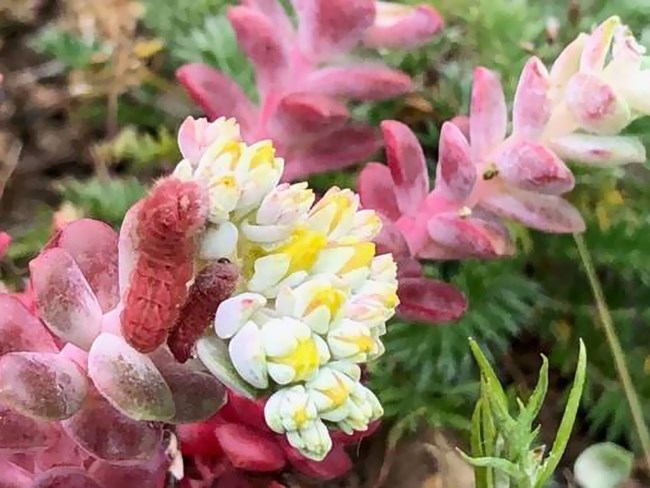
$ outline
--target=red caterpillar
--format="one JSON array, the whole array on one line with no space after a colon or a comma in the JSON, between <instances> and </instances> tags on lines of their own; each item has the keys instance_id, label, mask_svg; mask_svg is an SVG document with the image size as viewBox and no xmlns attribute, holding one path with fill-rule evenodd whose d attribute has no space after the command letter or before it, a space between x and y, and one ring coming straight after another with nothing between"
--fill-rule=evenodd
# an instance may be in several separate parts
<instances>
[{"instance_id":1,"label":"red caterpillar","mask_svg":"<svg viewBox=\"0 0 650 488\"><path fill-rule=\"evenodd\" d=\"M123 336L131 346L143 353L151 352L164 342L178 316L179 307L183 304L187 295L186 283L192 278L196 234L204 226L207 216L207 192L195 182L183 182L175 178L166 178L157 183L148 196L140 202L135 222L135 251L137 260L130 277L129 286L124 298L124 309L121 315L121 324Z\"/></svg>"},{"instance_id":2,"label":"red caterpillar","mask_svg":"<svg viewBox=\"0 0 650 488\"><path fill-rule=\"evenodd\" d=\"M199 273L190 289L188 298L181 310L168 340L168 344L174 356L179 362L184 363L190 358L191 349L195 343L199 339L214 316L220 303L231 296L235 290L238 278L238 268L223 257L217 262L208 265Z\"/></svg>"}]
</instances>

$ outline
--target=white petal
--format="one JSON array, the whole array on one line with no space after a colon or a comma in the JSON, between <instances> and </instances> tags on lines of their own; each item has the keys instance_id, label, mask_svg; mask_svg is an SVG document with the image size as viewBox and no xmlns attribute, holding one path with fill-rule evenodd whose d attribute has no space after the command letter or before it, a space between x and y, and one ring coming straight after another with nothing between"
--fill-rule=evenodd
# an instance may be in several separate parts
<instances>
[{"instance_id":1,"label":"white petal","mask_svg":"<svg viewBox=\"0 0 650 488\"><path fill-rule=\"evenodd\" d=\"M281 385L285 385L293 382L296 375L294 368L288 365L269 362L267 366L269 375L275 382Z\"/></svg>"},{"instance_id":2,"label":"white petal","mask_svg":"<svg viewBox=\"0 0 650 488\"><path fill-rule=\"evenodd\" d=\"M278 285L278 283L286 274L289 269L290 263L290 258L285 254L273 254L268 256L263 257L256 260L254 266L254 273L248 284L248 290L256 292L262 292L269 288Z\"/></svg>"},{"instance_id":3,"label":"white petal","mask_svg":"<svg viewBox=\"0 0 650 488\"><path fill-rule=\"evenodd\" d=\"M254 322L248 321L242 328L232 339L229 345L229 352L233 365L242 378L257 388L263 389L268 386L267 368L266 361L262 345L261 333L257 326Z\"/></svg>"},{"instance_id":4,"label":"white petal","mask_svg":"<svg viewBox=\"0 0 650 488\"><path fill-rule=\"evenodd\" d=\"M200 253L202 258L206 260L216 260L223 257L232 258L236 253L238 238L238 230L236 226L230 222L225 222L216 226L210 226L203 235L200 245Z\"/></svg>"},{"instance_id":5,"label":"white petal","mask_svg":"<svg viewBox=\"0 0 650 488\"><path fill-rule=\"evenodd\" d=\"M239 330L255 313L266 305L267 300L261 295L253 293L243 293L227 299L220 304L217 310L214 321L216 334L221 338L227 339L236 334Z\"/></svg>"}]
</instances>

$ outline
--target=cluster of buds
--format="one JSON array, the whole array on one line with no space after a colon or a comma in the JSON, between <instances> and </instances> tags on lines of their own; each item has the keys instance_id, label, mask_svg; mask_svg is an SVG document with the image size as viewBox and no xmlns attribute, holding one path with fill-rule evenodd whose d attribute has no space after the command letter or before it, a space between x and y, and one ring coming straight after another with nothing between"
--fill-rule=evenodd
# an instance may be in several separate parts
<instances>
[{"instance_id":1,"label":"cluster of buds","mask_svg":"<svg viewBox=\"0 0 650 488\"><path fill-rule=\"evenodd\" d=\"M650 114L650 70L644 68L644 50L616 16L600 24L591 35L582 34L562 52L549 72L538 58L533 57L526 64L520 79L513 104L512 133L506 137L508 121L505 98L497 76L483 67L475 70L467 134L457 125L448 121L442 126L435 186L431 192L423 153L413 133L402 123L387 121L382 126L386 143L388 166L372 162L364 168L358 181L362 205L376 210L384 219L384 231L379 239L382 250L393 251L401 272L412 273L414 258L431 259L493 258L511 254L515 250L503 219L512 219L528 227L551 233L582 232L586 226L578 211L562 197L574 187L574 176L562 159L598 166L645 162L645 146L635 137L618 134L635 119ZM425 321L431 317L414 307L403 310L408 316Z\"/></svg>"},{"instance_id":2,"label":"cluster of buds","mask_svg":"<svg viewBox=\"0 0 650 488\"><path fill-rule=\"evenodd\" d=\"M178 79L211 120L223 116L236 118L241 126L243 137L249 143L267 138L273 139L279 154L288 162L283 178L290 182L314 173L338 169L366 160L381 147L381 138L374 128L352 120L344 101L368 101L389 99L411 91L413 87L410 77L379 62L359 60L352 57L351 51L358 46L374 49L409 49L428 41L442 28L442 19L435 10L427 6L412 7L374 0L292 0L299 26L294 27L279 0L244 0L242 5L230 8L228 17L234 29L239 45L254 66L260 103L255 107L237 84L223 74L204 64L191 64L181 67L177 73Z\"/></svg>"},{"instance_id":3,"label":"cluster of buds","mask_svg":"<svg viewBox=\"0 0 650 488\"><path fill-rule=\"evenodd\" d=\"M375 395L361 383L361 365L385 352L380 338L386 331L385 325L398 304L396 266L390 254L377 255L372 239L381 231L381 221L373 210L360 210L358 196L351 191L332 188L315 203L315 194L303 183L279 183L285 161L277 157L270 141L261 141L250 145L242 141L237 123L231 119L220 118L211 123L204 119L187 118L180 128L179 143L184 157L173 174L180 180L208 188L208 222L199 245L199 260L227 260L238 265L241 275L233 294L219 305L214 316L214 333L198 339L197 353L202 362L233 390L250 398L267 397L264 412L267 426L274 432L285 435L288 443L309 459L321 461L333 448L329 429L340 430L350 435L364 430L384 413Z\"/></svg>"}]
</instances>

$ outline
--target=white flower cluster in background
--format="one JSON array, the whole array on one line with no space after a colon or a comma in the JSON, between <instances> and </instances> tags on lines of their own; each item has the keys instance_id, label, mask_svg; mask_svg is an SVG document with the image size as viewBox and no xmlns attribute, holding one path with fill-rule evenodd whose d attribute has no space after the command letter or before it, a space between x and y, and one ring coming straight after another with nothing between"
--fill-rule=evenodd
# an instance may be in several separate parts
<instances>
[{"instance_id":1,"label":"white flower cluster in background","mask_svg":"<svg viewBox=\"0 0 650 488\"><path fill-rule=\"evenodd\" d=\"M230 361L241 378L251 386L270 394L265 409L266 422L274 432L285 434L290 444L310 459L322 460L332 447L328 426L349 433L367 430L369 424L382 415L383 410L375 395L361 383L361 364L380 356L385 351L380 337L386 332L385 325L398 304L396 266L390 254L376 256L372 239L381 231L381 220L372 210L359 210L359 198L354 192L333 187L318 202L306 183L279 184L283 168L283 160L276 157L270 140L248 145L241 141L235 120L221 118L211 123L203 119L188 118L180 129L179 142L184 158L175 171L177 177L201 182L208 187L210 198L210 223L203 237L201 253L203 259L228 258L239 265L242 277L237 293L220 305L215 318L215 330L218 337L227 342Z\"/></svg>"}]
</instances>

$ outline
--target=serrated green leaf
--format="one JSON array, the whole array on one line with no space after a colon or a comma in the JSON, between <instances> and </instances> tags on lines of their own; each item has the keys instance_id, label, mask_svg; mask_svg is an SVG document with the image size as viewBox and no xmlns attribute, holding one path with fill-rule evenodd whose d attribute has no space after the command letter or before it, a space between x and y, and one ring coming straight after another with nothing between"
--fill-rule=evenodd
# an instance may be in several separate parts
<instances>
[{"instance_id":1,"label":"serrated green leaf","mask_svg":"<svg viewBox=\"0 0 650 488\"><path fill-rule=\"evenodd\" d=\"M529 399L527 405L517 421L528 430L530 429L534 420L537 416L542 406L548 390L548 373L549 365L547 357L542 354L542 360L543 362L539 373L538 382Z\"/></svg>"},{"instance_id":2,"label":"serrated green leaf","mask_svg":"<svg viewBox=\"0 0 650 488\"><path fill-rule=\"evenodd\" d=\"M459 451L460 455L470 464L474 466L491 468L502 472L513 478L517 479L521 478L521 474L517 465L508 460L494 457L487 457L475 458L468 456L461 451Z\"/></svg>"}]
</instances>

